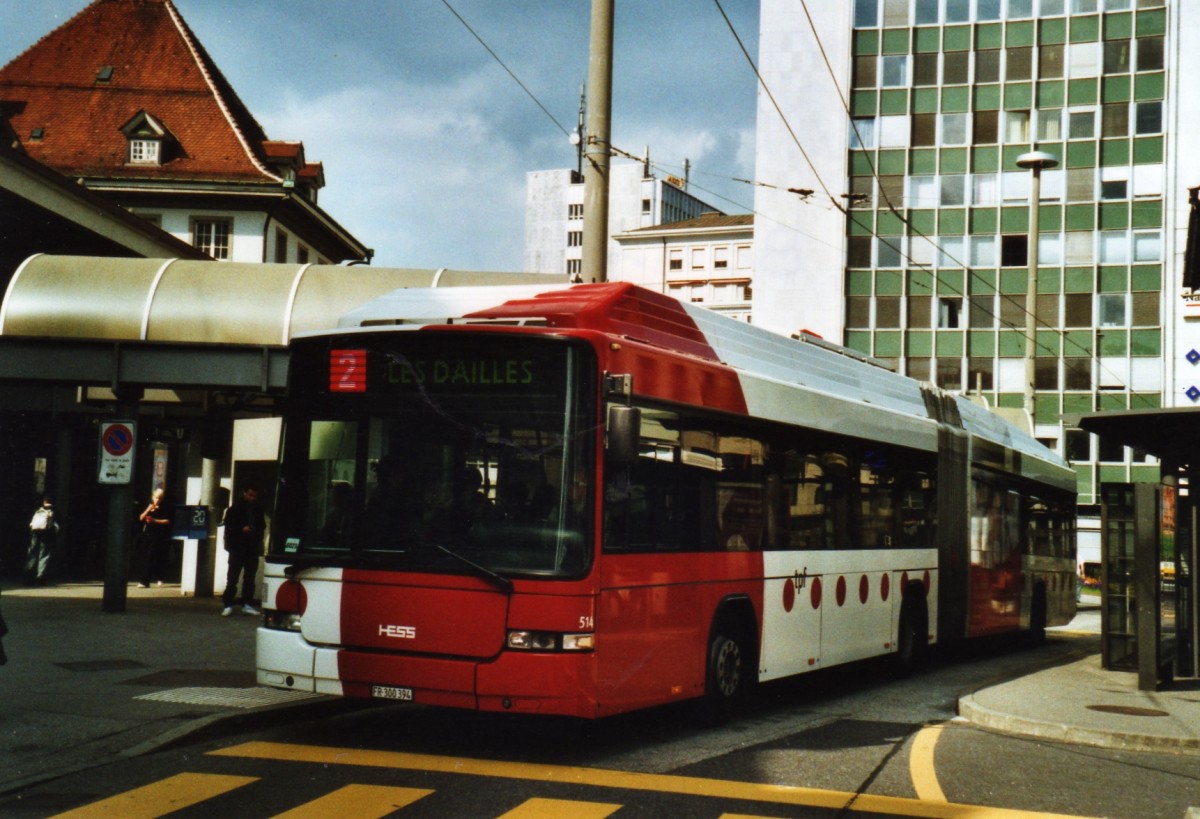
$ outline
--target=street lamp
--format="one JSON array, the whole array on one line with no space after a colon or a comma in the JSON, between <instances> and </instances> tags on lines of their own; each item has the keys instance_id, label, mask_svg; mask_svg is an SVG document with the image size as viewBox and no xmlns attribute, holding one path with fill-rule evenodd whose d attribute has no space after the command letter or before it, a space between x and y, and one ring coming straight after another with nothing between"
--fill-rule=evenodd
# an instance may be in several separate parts
<instances>
[{"instance_id":1,"label":"street lamp","mask_svg":"<svg viewBox=\"0 0 1200 819\"><path fill-rule=\"evenodd\" d=\"M1039 235L1040 225L1039 212L1041 177L1041 171L1059 165L1057 157L1044 151L1034 150L1016 157L1018 167L1031 169L1032 175L1027 247L1028 269L1026 298L1025 347L1025 375L1024 408L1029 417L1031 434L1035 427L1035 401L1036 307L1039 254Z\"/></svg>"}]
</instances>

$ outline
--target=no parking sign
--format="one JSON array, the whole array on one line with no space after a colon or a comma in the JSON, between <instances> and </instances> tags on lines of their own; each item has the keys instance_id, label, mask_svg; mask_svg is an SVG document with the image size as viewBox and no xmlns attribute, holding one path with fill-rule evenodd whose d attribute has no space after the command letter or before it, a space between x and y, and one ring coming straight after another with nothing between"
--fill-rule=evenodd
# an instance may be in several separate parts
<instances>
[{"instance_id":1,"label":"no parking sign","mask_svg":"<svg viewBox=\"0 0 1200 819\"><path fill-rule=\"evenodd\" d=\"M100 427L99 475L98 480L100 484L129 484L132 480L136 436L135 431L135 423L131 421L103 422Z\"/></svg>"}]
</instances>

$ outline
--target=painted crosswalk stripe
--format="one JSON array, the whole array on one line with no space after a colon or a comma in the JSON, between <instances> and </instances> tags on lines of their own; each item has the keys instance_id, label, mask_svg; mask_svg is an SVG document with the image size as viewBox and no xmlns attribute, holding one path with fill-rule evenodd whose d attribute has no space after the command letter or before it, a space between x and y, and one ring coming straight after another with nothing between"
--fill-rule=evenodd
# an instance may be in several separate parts
<instances>
[{"instance_id":1,"label":"painted crosswalk stripe","mask_svg":"<svg viewBox=\"0 0 1200 819\"><path fill-rule=\"evenodd\" d=\"M133 789L61 814L57 818L84 819L120 817L124 819L153 819L183 809L257 781L259 777L254 777L192 773L183 773L137 788Z\"/></svg>"},{"instance_id":2,"label":"painted crosswalk stripe","mask_svg":"<svg viewBox=\"0 0 1200 819\"><path fill-rule=\"evenodd\" d=\"M277 815L274 819L324 819L335 816L350 817L357 819L373 819L386 816L401 808L405 807L432 793L432 790L414 788L350 784L289 811Z\"/></svg>"},{"instance_id":3,"label":"painted crosswalk stripe","mask_svg":"<svg viewBox=\"0 0 1200 819\"><path fill-rule=\"evenodd\" d=\"M616 804L542 798L531 798L516 808L501 815L498 819L605 819L623 806Z\"/></svg>"}]
</instances>

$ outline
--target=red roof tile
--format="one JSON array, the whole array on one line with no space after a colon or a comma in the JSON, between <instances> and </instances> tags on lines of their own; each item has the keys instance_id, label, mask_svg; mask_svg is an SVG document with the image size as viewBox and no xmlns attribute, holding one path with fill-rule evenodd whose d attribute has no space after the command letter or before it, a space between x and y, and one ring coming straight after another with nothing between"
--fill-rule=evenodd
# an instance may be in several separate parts
<instances>
[{"instance_id":1,"label":"red roof tile","mask_svg":"<svg viewBox=\"0 0 1200 819\"><path fill-rule=\"evenodd\" d=\"M100 178L250 182L279 181L268 165L264 133L169 0L97 0L0 69L0 108L31 157L67 175ZM143 110L165 126L177 142L177 148L165 154L163 166L129 165L127 140L120 128ZM33 142L29 137L35 128L45 129L42 139ZM103 67L111 67L111 77L105 81L98 76ZM275 146L301 144L273 142Z\"/></svg>"}]
</instances>

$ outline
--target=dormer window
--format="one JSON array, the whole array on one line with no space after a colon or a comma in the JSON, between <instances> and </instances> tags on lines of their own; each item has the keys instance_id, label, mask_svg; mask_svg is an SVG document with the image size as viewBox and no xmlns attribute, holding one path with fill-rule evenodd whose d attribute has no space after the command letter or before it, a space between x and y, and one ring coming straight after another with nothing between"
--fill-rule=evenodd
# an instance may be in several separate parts
<instances>
[{"instance_id":1,"label":"dormer window","mask_svg":"<svg viewBox=\"0 0 1200 819\"><path fill-rule=\"evenodd\" d=\"M157 165L161 163L161 140L155 139L135 138L129 140L129 163L134 164L142 164Z\"/></svg>"},{"instance_id":2,"label":"dormer window","mask_svg":"<svg viewBox=\"0 0 1200 819\"><path fill-rule=\"evenodd\" d=\"M127 162L132 165L149 166L160 166L170 159L168 155L174 142L173 136L161 122L143 110L126 123L121 129L127 140Z\"/></svg>"}]
</instances>

